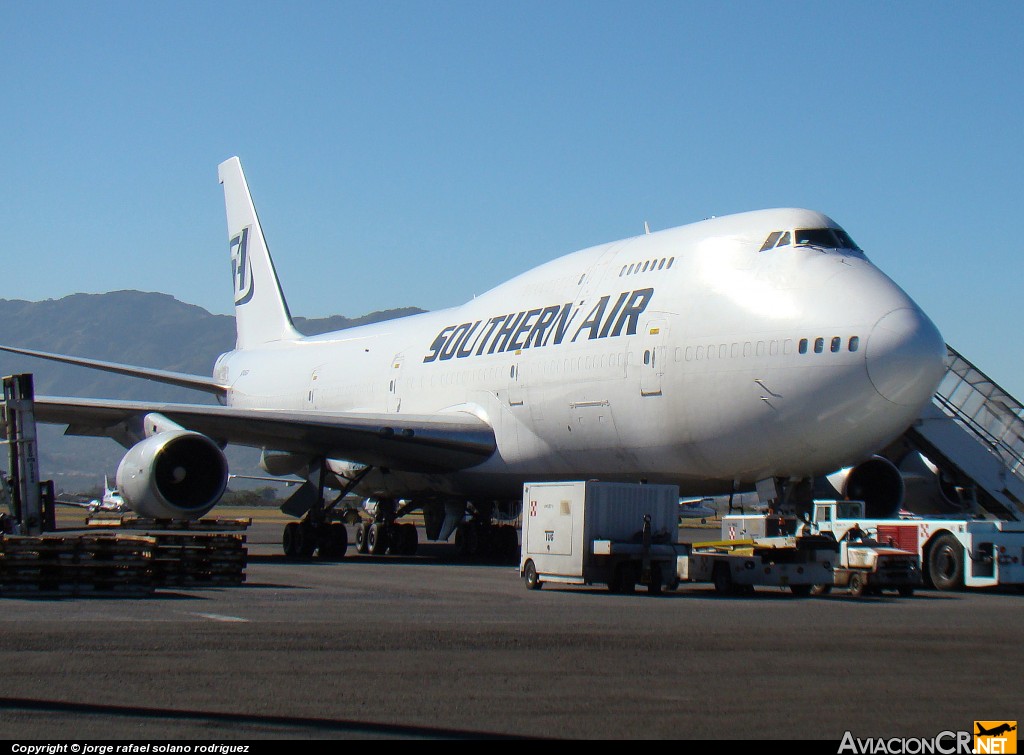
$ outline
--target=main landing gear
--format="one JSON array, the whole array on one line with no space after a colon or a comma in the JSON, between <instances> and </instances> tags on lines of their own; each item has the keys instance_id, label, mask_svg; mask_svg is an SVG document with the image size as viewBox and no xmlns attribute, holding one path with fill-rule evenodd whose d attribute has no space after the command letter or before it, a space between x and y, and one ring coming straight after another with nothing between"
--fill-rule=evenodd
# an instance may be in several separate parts
<instances>
[{"instance_id":1,"label":"main landing gear","mask_svg":"<svg viewBox=\"0 0 1024 755\"><path fill-rule=\"evenodd\" d=\"M355 536L357 552L362 554L381 555L387 554L398 555L414 555L418 547L418 533L415 525L408 523L398 523L393 520L384 519L371 522L364 522L357 525Z\"/></svg>"},{"instance_id":2,"label":"main landing gear","mask_svg":"<svg viewBox=\"0 0 1024 755\"><path fill-rule=\"evenodd\" d=\"M329 505L324 505L323 498L325 466L321 461L318 484L315 488L307 482L312 498L309 509L300 521L287 523L283 532L283 549L287 558L296 560L312 558L315 553L323 560L340 560L345 556L348 546L349 538L347 529L344 524L336 515L335 509L338 504L369 472L371 468L366 468L353 477L337 497Z\"/></svg>"},{"instance_id":3,"label":"main landing gear","mask_svg":"<svg viewBox=\"0 0 1024 755\"><path fill-rule=\"evenodd\" d=\"M292 559L309 559L316 553L324 560L339 560L344 557L348 546L348 530L342 522L316 522L306 518L298 522L290 522L285 526L283 534L283 544L285 555Z\"/></svg>"},{"instance_id":4,"label":"main landing gear","mask_svg":"<svg viewBox=\"0 0 1024 755\"><path fill-rule=\"evenodd\" d=\"M495 560L501 563L518 563L520 546L517 527L509 525L499 525L486 521L472 519L458 524L455 535L456 551L460 559L478 560L476 559Z\"/></svg>"}]
</instances>

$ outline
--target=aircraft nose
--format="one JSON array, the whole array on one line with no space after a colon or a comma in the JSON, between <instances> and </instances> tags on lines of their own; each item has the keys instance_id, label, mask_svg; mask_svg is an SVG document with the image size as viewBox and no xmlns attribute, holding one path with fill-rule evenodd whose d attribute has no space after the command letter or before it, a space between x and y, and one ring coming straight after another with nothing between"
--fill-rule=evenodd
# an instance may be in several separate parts
<instances>
[{"instance_id":1,"label":"aircraft nose","mask_svg":"<svg viewBox=\"0 0 1024 755\"><path fill-rule=\"evenodd\" d=\"M868 375L876 391L890 402L904 406L922 405L930 399L944 374L945 343L935 324L918 308L903 307L890 311L877 322L869 334L865 356Z\"/></svg>"}]
</instances>

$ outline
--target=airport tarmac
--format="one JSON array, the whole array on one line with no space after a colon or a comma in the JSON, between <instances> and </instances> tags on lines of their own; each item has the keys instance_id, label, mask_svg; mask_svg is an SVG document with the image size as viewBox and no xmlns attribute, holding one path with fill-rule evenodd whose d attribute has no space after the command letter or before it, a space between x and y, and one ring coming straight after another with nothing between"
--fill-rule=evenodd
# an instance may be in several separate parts
<instances>
[{"instance_id":1,"label":"airport tarmac","mask_svg":"<svg viewBox=\"0 0 1024 755\"><path fill-rule=\"evenodd\" d=\"M687 586L659 597L613 595L601 587L525 589L514 566L457 564L450 546L424 546L415 558L350 556L338 563L288 563L280 554L280 521L255 521L248 533L250 560L244 587L163 592L146 599L0 599L0 729L6 739L257 740L280 738L501 738L840 739L847 730L857 737L933 737L944 731L969 731L975 720L1020 719L1020 680L1024 674L1020 617L1024 594L920 592L913 598L796 598L783 591L760 591L753 597L718 598L708 586Z\"/></svg>"}]
</instances>

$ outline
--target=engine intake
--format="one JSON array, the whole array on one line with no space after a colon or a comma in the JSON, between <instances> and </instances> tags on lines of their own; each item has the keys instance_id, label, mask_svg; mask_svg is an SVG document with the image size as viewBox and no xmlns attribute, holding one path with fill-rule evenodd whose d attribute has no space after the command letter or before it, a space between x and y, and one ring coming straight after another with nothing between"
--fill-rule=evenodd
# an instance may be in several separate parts
<instances>
[{"instance_id":1,"label":"engine intake","mask_svg":"<svg viewBox=\"0 0 1024 755\"><path fill-rule=\"evenodd\" d=\"M859 500L864 502L866 516L870 518L887 518L896 516L903 504L905 493L905 484L899 469L890 461L880 456L875 456L852 467L845 468L828 476L816 485L815 497L837 497L849 500Z\"/></svg>"},{"instance_id":2,"label":"engine intake","mask_svg":"<svg viewBox=\"0 0 1024 755\"><path fill-rule=\"evenodd\" d=\"M117 487L128 506L138 514L152 518L197 519L206 514L220 499L226 487L228 475L228 464L222 451L211 439L201 434L184 430L177 430L156 434L133 446L123 458L117 470Z\"/></svg>"}]
</instances>

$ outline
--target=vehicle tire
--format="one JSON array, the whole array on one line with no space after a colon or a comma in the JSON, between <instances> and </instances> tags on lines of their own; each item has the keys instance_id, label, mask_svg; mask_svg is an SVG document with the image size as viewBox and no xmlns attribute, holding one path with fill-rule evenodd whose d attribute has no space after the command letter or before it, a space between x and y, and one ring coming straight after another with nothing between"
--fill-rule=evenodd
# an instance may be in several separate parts
<instances>
[{"instance_id":1,"label":"vehicle tire","mask_svg":"<svg viewBox=\"0 0 1024 755\"><path fill-rule=\"evenodd\" d=\"M652 563L650 566L650 581L647 587L648 594L654 596L661 594L663 586L661 565L658 563Z\"/></svg>"},{"instance_id":2,"label":"vehicle tire","mask_svg":"<svg viewBox=\"0 0 1024 755\"><path fill-rule=\"evenodd\" d=\"M608 584L609 591L618 594L631 594L635 592L637 576L639 576L631 563L627 562L621 562L614 567L610 578Z\"/></svg>"},{"instance_id":3,"label":"vehicle tire","mask_svg":"<svg viewBox=\"0 0 1024 755\"><path fill-rule=\"evenodd\" d=\"M543 582L540 581L534 562L532 560L528 560L524 566L523 578L527 588L531 590L537 590L541 589Z\"/></svg>"},{"instance_id":4,"label":"vehicle tire","mask_svg":"<svg viewBox=\"0 0 1024 755\"><path fill-rule=\"evenodd\" d=\"M282 540L283 548L286 557L290 559L295 559L299 558L300 552L299 547L300 545L299 522L289 522L284 527Z\"/></svg>"},{"instance_id":5,"label":"vehicle tire","mask_svg":"<svg viewBox=\"0 0 1024 755\"><path fill-rule=\"evenodd\" d=\"M929 551L928 560L928 569L930 580L936 589L942 591L953 591L962 589L964 581L964 549L957 539L951 534L945 534L938 537Z\"/></svg>"},{"instance_id":6,"label":"vehicle tire","mask_svg":"<svg viewBox=\"0 0 1024 755\"><path fill-rule=\"evenodd\" d=\"M733 594L733 584L728 564L724 563L717 563L713 568L712 577L715 590L717 594L722 595Z\"/></svg>"},{"instance_id":7,"label":"vehicle tire","mask_svg":"<svg viewBox=\"0 0 1024 755\"><path fill-rule=\"evenodd\" d=\"M374 555L384 555L387 549L387 535L386 524L382 522L374 522L369 526L366 539L367 545L367 553Z\"/></svg>"},{"instance_id":8,"label":"vehicle tire","mask_svg":"<svg viewBox=\"0 0 1024 755\"><path fill-rule=\"evenodd\" d=\"M814 596L820 596L827 595L831 592L832 586L825 584L815 585L810 589L810 594Z\"/></svg>"},{"instance_id":9,"label":"vehicle tire","mask_svg":"<svg viewBox=\"0 0 1024 755\"><path fill-rule=\"evenodd\" d=\"M806 597L810 595L812 587L811 585L801 584L789 585L790 589L793 594L798 597Z\"/></svg>"},{"instance_id":10,"label":"vehicle tire","mask_svg":"<svg viewBox=\"0 0 1024 755\"><path fill-rule=\"evenodd\" d=\"M360 522L357 526L355 538L356 540L356 551L361 554L366 554L368 551L367 539L369 524L365 522Z\"/></svg>"},{"instance_id":11,"label":"vehicle tire","mask_svg":"<svg viewBox=\"0 0 1024 755\"><path fill-rule=\"evenodd\" d=\"M915 591L914 587L910 586L906 586L898 588L898 592L901 597L913 597Z\"/></svg>"},{"instance_id":12,"label":"vehicle tire","mask_svg":"<svg viewBox=\"0 0 1024 755\"><path fill-rule=\"evenodd\" d=\"M622 562L617 568L621 571L620 582L620 592L623 594L634 594L640 577L640 564L632 562Z\"/></svg>"},{"instance_id":13,"label":"vehicle tire","mask_svg":"<svg viewBox=\"0 0 1024 755\"><path fill-rule=\"evenodd\" d=\"M859 597L863 596L867 588L867 582L863 574L856 572L850 576L849 585L849 594L854 597Z\"/></svg>"}]
</instances>

